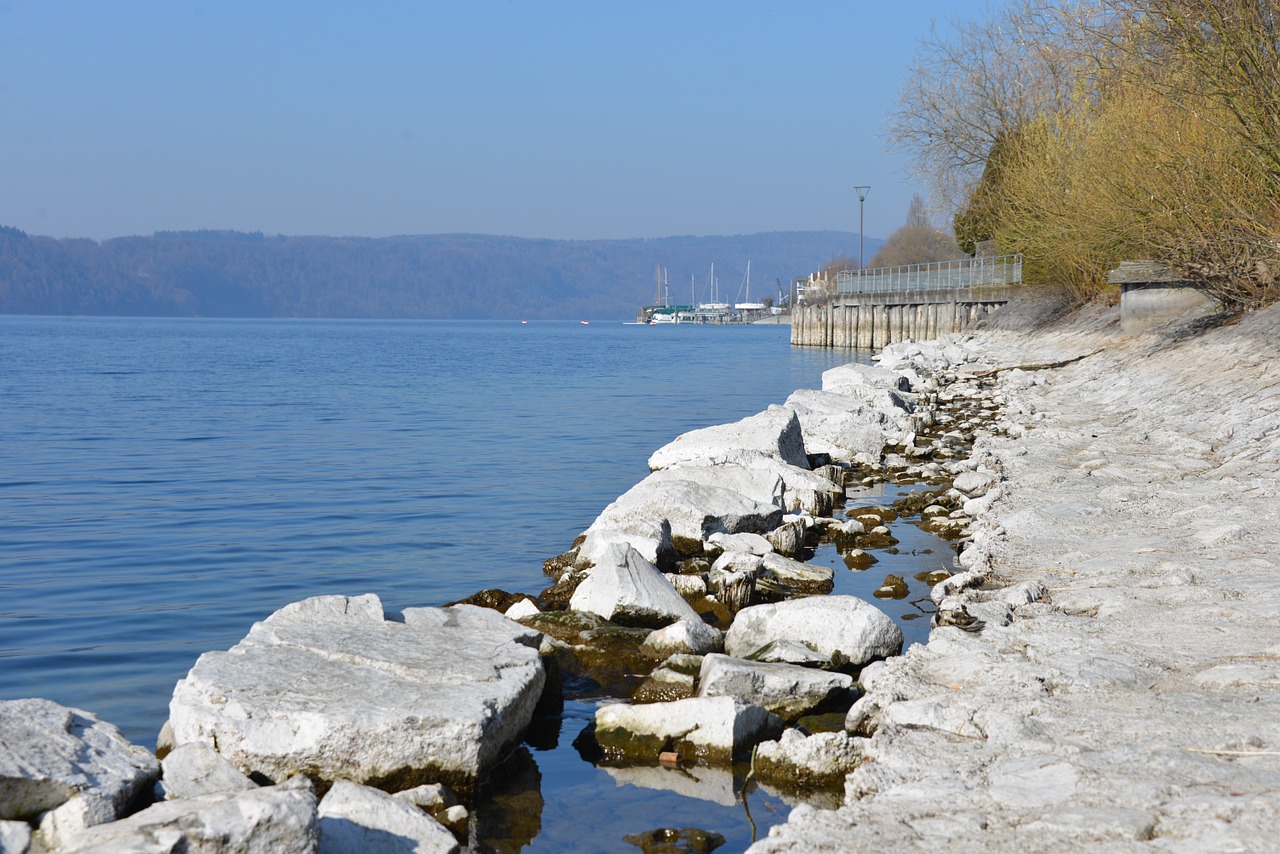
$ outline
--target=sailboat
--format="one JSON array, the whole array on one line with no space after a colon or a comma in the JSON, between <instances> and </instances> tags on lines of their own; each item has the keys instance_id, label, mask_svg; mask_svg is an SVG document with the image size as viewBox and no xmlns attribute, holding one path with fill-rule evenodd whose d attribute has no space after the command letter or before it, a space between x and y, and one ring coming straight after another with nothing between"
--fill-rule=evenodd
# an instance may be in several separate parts
<instances>
[{"instance_id":1,"label":"sailboat","mask_svg":"<svg viewBox=\"0 0 1280 854\"><path fill-rule=\"evenodd\" d=\"M714 263L712 261L709 276L709 289L711 297L710 302L697 305L694 313L699 323L723 323L727 321L731 311L731 306L727 303L719 302Z\"/></svg>"},{"instance_id":2,"label":"sailboat","mask_svg":"<svg viewBox=\"0 0 1280 854\"><path fill-rule=\"evenodd\" d=\"M743 320L762 315L766 308L763 303L753 302L737 302L734 307L735 311ZM748 260L745 276L739 292L739 299L745 295L749 300L750 286L750 268L752 263Z\"/></svg>"},{"instance_id":3,"label":"sailboat","mask_svg":"<svg viewBox=\"0 0 1280 854\"><path fill-rule=\"evenodd\" d=\"M679 307L671 307L670 302L670 292L666 269L661 268L660 288L662 292L662 300L661 307L655 307L650 316L649 325L673 324L680 322L680 316Z\"/></svg>"}]
</instances>

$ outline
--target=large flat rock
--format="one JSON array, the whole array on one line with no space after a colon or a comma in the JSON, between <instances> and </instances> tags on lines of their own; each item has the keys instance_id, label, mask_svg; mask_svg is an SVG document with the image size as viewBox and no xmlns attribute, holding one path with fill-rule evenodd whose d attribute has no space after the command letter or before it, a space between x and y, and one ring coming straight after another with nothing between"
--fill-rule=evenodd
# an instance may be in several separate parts
<instances>
[{"instance_id":1,"label":"large flat rock","mask_svg":"<svg viewBox=\"0 0 1280 854\"><path fill-rule=\"evenodd\" d=\"M861 743L844 732L815 734L806 736L796 729L788 729L778 741L761 743L756 758L756 770L761 779L773 782L781 788L801 791L821 788L840 791L846 776L856 768L862 757Z\"/></svg>"},{"instance_id":2,"label":"large flat rock","mask_svg":"<svg viewBox=\"0 0 1280 854\"><path fill-rule=\"evenodd\" d=\"M762 560L762 574L757 583L758 591L764 599L773 594L789 597L799 595L830 593L834 587L834 570L830 567L817 564L808 564L777 554L767 554Z\"/></svg>"},{"instance_id":3,"label":"large flat rock","mask_svg":"<svg viewBox=\"0 0 1280 854\"><path fill-rule=\"evenodd\" d=\"M852 362L829 369L822 374L822 389L858 397L879 408L894 408L910 411L912 403L903 395L910 392L910 383L901 373L882 367Z\"/></svg>"},{"instance_id":4,"label":"large flat rock","mask_svg":"<svg viewBox=\"0 0 1280 854\"><path fill-rule=\"evenodd\" d=\"M595 714L595 738L609 760L655 765L662 751L675 750L683 761L697 760L714 763L726 763L747 754L756 743L778 737L782 728L782 720L760 706L729 697L698 697L668 702L639 705L610 704L599 707Z\"/></svg>"},{"instance_id":5,"label":"large flat rock","mask_svg":"<svg viewBox=\"0 0 1280 854\"><path fill-rule=\"evenodd\" d=\"M705 486L737 492L758 503L776 506L788 513L804 512L822 516L829 515L834 497L843 494L843 489L827 478L807 468L802 468L780 460L763 458L750 465L727 463L718 465L687 463L653 472L645 480L652 484L682 481L692 481Z\"/></svg>"},{"instance_id":6,"label":"large flat rock","mask_svg":"<svg viewBox=\"0 0 1280 854\"><path fill-rule=\"evenodd\" d=\"M115 820L138 797L149 791L160 773L160 764L150 752L128 742L114 725L101 721L91 713L42 699L0 700L0 819L30 820L75 801L76 824L89 825Z\"/></svg>"},{"instance_id":7,"label":"large flat rock","mask_svg":"<svg viewBox=\"0 0 1280 854\"><path fill-rule=\"evenodd\" d=\"M160 802L122 820L95 826L64 839L57 850L66 854L168 854L172 852L200 852L204 854L274 854L281 852L308 854L315 851L318 839L315 796L306 780L299 779L278 785L228 793L209 794L196 798Z\"/></svg>"},{"instance_id":8,"label":"large flat rock","mask_svg":"<svg viewBox=\"0 0 1280 854\"><path fill-rule=\"evenodd\" d=\"M420 808L381 791L347 781L339 781L325 796L318 808L320 839L318 854L349 854L354 851L363 854L457 854L459 847L452 834L443 826Z\"/></svg>"},{"instance_id":9,"label":"large flat rock","mask_svg":"<svg viewBox=\"0 0 1280 854\"><path fill-rule=\"evenodd\" d=\"M684 464L709 465L735 464L749 466L763 461L777 460L802 468L809 468L801 429L795 413L782 407L772 406L766 410L733 423L713 426L688 432L654 452L649 459L649 468L654 471Z\"/></svg>"},{"instance_id":10,"label":"large flat rock","mask_svg":"<svg viewBox=\"0 0 1280 854\"><path fill-rule=\"evenodd\" d=\"M588 529L588 536L595 531L609 531L653 540L661 537L664 524L668 526L669 538L680 551L700 550L702 542L713 533L765 533L781 526L784 510L780 505L758 500L735 489L704 482L705 474L711 467L686 467L678 477L662 476L645 478L605 508Z\"/></svg>"},{"instance_id":11,"label":"large flat rock","mask_svg":"<svg viewBox=\"0 0 1280 854\"><path fill-rule=\"evenodd\" d=\"M345 779L394 790L429 782L444 782L466 792L505 749L515 743L529 722L546 678L536 649L541 635L489 610L467 606L405 609L402 623L385 619L377 596L322 596L291 604L253 626L248 635L229 651L205 653L174 690L169 721L174 746L194 742L212 745L239 770L281 780L300 772L324 781Z\"/></svg>"},{"instance_id":12,"label":"large flat rock","mask_svg":"<svg viewBox=\"0 0 1280 854\"><path fill-rule=\"evenodd\" d=\"M910 429L910 422L905 410L894 407L886 410L873 406L860 397L831 391L804 389L792 393L785 402L786 407L796 412L800 422L806 446L810 453L825 453L838 460L878 462L888 438L899 442Z\"/></svg>"},{"instance_id":13,"label":"large flat rock","mask_svg":"<svg viewBox=\"0 0 1280 854\"><path fill-rule=\"evenodd\" d=\"M782 663L751 662L719 654L706 654L703 660L699 677L697 697L728 696L763 707L786 720L794 720L832 700L845 696L854 684L849 675Z\"/></svg>"},{"instance_id":14,"label":"large flat rock","mask_svg":"<svg viewBox=\"0 0 1280 854\"><path fill-rule=\"evenodd\" d=\"M833 595L812 597L747 607L738 613L725 638L725 653L738 658L746 658L772 643L783 641L796 642L815 651L834 666L859 666L875 659L899 654L903 641L902 632L887 615L871 604L854 596Z\"/></svg>"}]
</instances>

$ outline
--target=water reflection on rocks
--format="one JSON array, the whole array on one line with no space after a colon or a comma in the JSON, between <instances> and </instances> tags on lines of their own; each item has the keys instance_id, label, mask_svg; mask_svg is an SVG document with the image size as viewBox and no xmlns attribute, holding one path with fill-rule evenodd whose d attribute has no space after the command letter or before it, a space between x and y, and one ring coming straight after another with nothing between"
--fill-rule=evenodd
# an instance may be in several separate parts
<instances>
[{"instance_id":1,"label":"water reflection on rocks","mask_svg":"<svg viewBox=\"0 0 1280 854\"><path fill-rule=\"evenodd\" d=\"M638 847L646 854L704 854L712 851L724 844L725 838L719 834L691 827L687 827L678 830L673 828L660 828L642 833L625 836L624 840Z\"/></svg>"},{"instance_id":2,"label":"water reflection on rocks","mask_svg":"<svg viewBox=\"0 0 1280 854\"><path fill-rule=\"evenodd\" d=\"M519 852L541 834L544 802L541 790L542 775L529 750L522 746L492 771L481 790L479 807L473 814L469 835L477 849L505 854Z\"/></svg>"}]
</instances>

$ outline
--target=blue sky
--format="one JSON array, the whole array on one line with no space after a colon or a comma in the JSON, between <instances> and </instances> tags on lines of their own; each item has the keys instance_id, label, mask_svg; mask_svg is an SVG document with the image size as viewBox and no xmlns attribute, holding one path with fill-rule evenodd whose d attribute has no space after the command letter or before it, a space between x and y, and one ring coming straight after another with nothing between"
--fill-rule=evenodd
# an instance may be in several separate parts
<instances>
[{"instance_id":1,"label":"blue sky","mask_svg":"<svg viewBox=\"0 0 1280 854\"><path fill-rule=\"evenodd\" d=\"M494 2L317 2L0 0L0 223L38 234L97 238L199 228L360 236L460 232L575 239L752 233L765 230L857 229L856 183L872 186L865 205L865 234L882 238L903 222L915 185L902 155L885 151L884 124L917 45L932 23L981 14L977 0L874 2Z\"/></svg>"}]
</instances>

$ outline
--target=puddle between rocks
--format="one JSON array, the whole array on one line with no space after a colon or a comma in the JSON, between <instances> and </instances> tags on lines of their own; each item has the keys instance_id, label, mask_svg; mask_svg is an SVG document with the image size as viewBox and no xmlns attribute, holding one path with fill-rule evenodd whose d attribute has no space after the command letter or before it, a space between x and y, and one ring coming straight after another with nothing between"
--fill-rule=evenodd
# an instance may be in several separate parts
<instances>
[{"instance_id":1,"label":"puddle between rocks","mask_svg":"<svg viewBox=\"0 0 1280 854\"><path fill-rule=\"evenodd\" d=\"M745 763L730 769L695 766L679 768L649 767L614 768L595 766L583 760L571 743L592 720L596 706L611 700L566 700L564 713L557 718L546 720L521 751L495 770L471 825L475 851L637 852L643 849L623 838L663 828L692 828L724 837L723 846L713 848L694 844L660 850L733 852L745 850L754 839L766 835L769 827L784 821L791 808L779 795L750 784L744 796L741 785L749 770Z\"/></svg>"},{"instance_id":2,"label":"puddle between rocks","mask_svg":"<svg viewBox=\"0 0 1280 854\"><path fill-rule=\"evenodd\" d=\"M834 567L835 571L834 593L854 595L871 602L895 620L905 635L904 650L913 643L927 643L931 618L936 610L929 596L933 585L924 579L929 573L943 572L949 575L960 571L954 544L918 526L920 515L901 516L888 525L898 545L868 551L877 559L868 569L856 570L848 567L843 556L831 542L822 542L807 563ZM854 515L859 508L871 506L889 506L905 496L939 488L920 484L881 484L859 490L847 498L842 515ZM905 587L884 584L888 575L901 579ZM891 592L885 587L897 587Z\"/></svg>"},{"instance_id":3,"label":"puddle between rocks","mask_svg":"<svg viewBox=\"0 0 1280 854\"><path fill-rule=\"evenodd\" d=\"M799 798L786 796L748 779L749 766L743 762L730 769L696 766L669 769L661 766L617 768L593 765L582 757L572 743L592 721L596 707L616 699L599 697L566 700L563 714L534 722L522 747L490 775L470 822L471 850L487 852L563 852L716 851L725 854L742 851L785 819ZM835 568L835 594L852 594L872 602L895 620L905 635L905 645L927 642L933 609L927 573L958 571L954 545L918 525L920 515L905 515L887 523L897 544L868 550L876 561L867 569L851 569L835 545L823 540L806 562ZM884 483L850 489L839 519L868 507L888 507L909 494L938 488L919 483L901 484ZM815 806L834 809L844 792L829 792L804 798ZM688 828L695 832L644 844L644 835L663 829L678 831ZM885 585L889 574L902 580Z\"/></svg>"}]
</instances>

